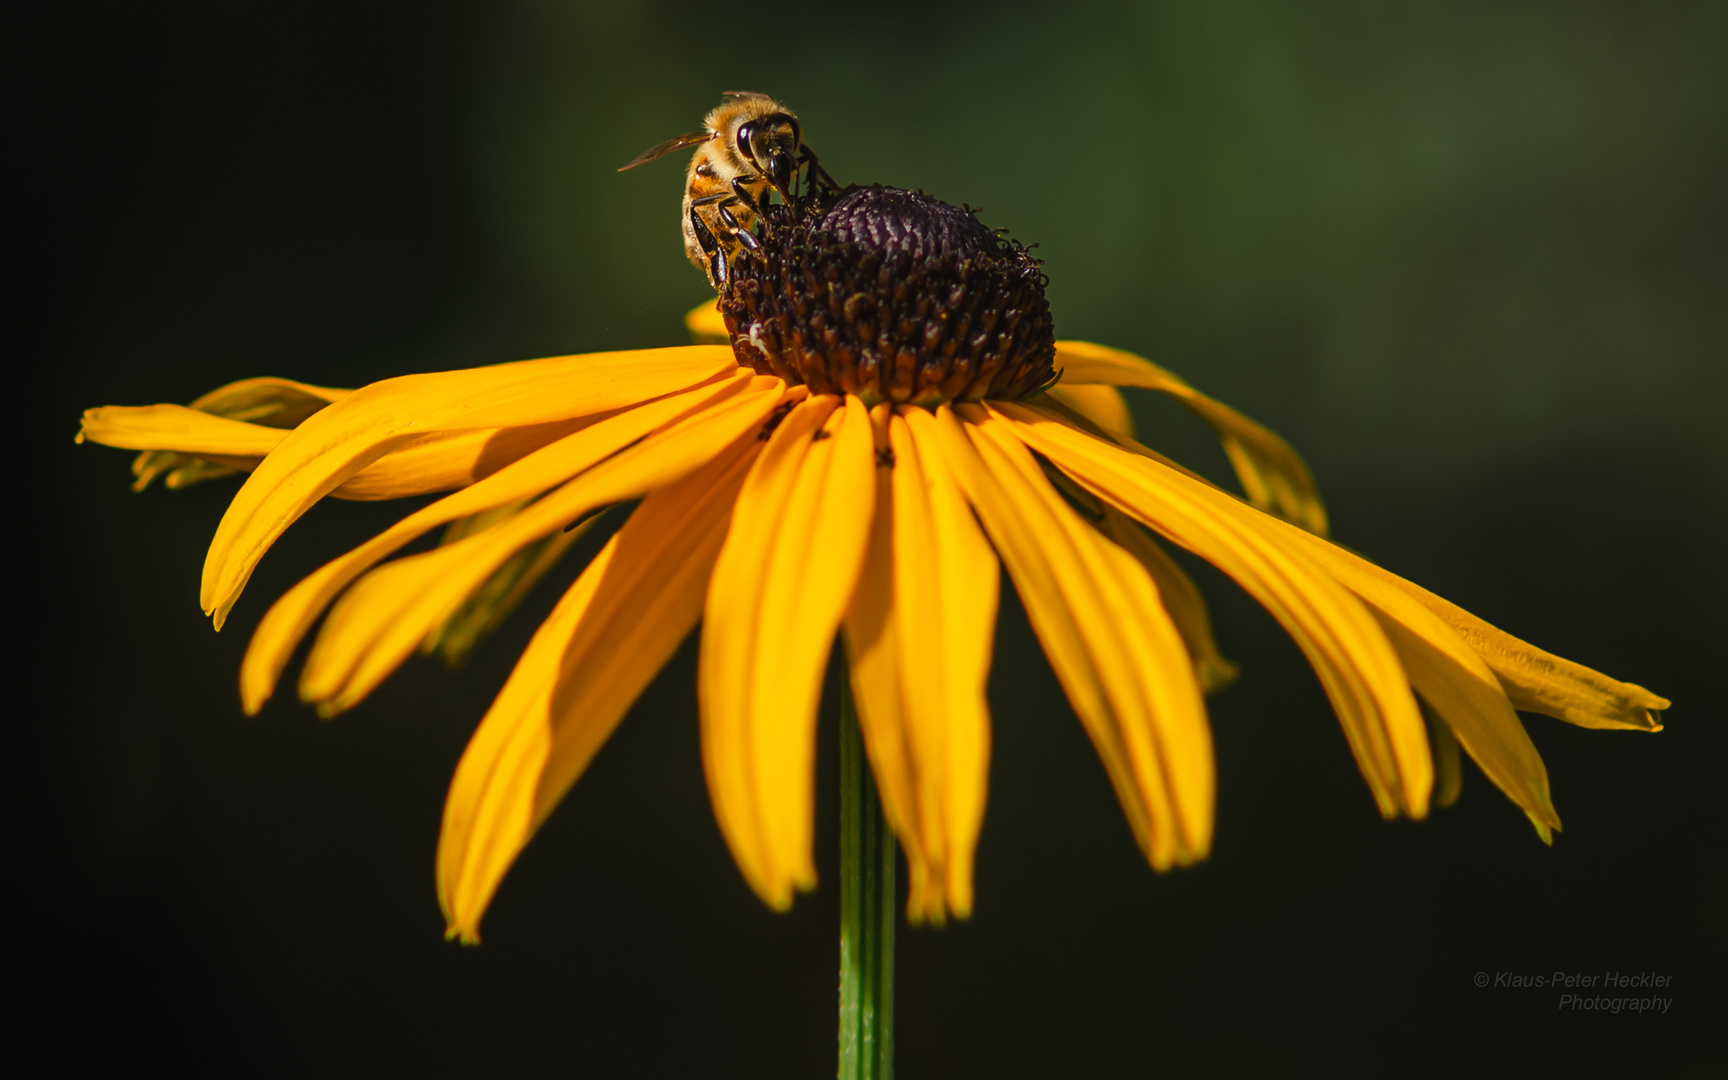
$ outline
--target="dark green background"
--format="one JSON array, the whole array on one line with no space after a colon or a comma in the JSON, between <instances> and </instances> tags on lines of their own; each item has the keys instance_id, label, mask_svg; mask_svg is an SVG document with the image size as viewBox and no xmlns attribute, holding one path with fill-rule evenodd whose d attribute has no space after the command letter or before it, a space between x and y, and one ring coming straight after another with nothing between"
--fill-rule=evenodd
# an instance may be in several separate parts
<instances>
[{"instance_id":1,"label":"dark green background","mask_svg":"<svg viewBox=\"0 0 1728 1080\"><path fill-rule=\"evenodd\" d=\"M754 901L730 862L706 804L687 645L504 883L478 950L443 943L431 867L443 792L463 743L554 593L550 589L456 675L416 659L356 712L325 725L286 696L249 721L236 706L237 660L269 598L403 512L398 505L321 504L266 558L226 632L214 636L196 606L199 564L233 484L131 496L124 454L70 443L81 407L186 400L229 379L267 373L332 384L555 353L679 343L681 311L706 295L675 230L681 164L613 173L642 147L690 128L725 88L770 90L802 113L808 138L839 178L923 187L1041 245L1059 333L1140 350L1289 437L1317 470L1341 539L1525 638L1675 699L1663 734L1590 732L1530 717L1567 830L1546 850L1513 807L1472 769L1460 805L1420 824L1380 822L1317 683L1276 625L1217 574L1198 571L1243 680L1212 703L1220 779L1216 853L1204 866L1159 877L1140 861L1099 767L1013 602L1005 603L992 684L996 747L972 922L901 939L901 1076L1725 1075L1707 1016L1728 1014L1728 877L1721 796L1728 282L1728 7L1715 3L1018 5L349 4L79 4L14 32L19 137L12 169L40 183L11 207L29 280L12 370L42 382L14 405L26 433L12 531L43 547L15 563L13 687L11 932L12 1052L171 1075L823 1076L833 1068L836 900L827 886L778 917ZM1555 991L1476 989L1476 972L1671 974L1667 1016L1561 1014ZM1200 424L1154 401L1137 402L1144 440L1221 479L1224 460ZM833 815L833 742L824 724L821 814ZM825 825L819 865L831 881L835 847Z\"/></svg>"}]
</instances>

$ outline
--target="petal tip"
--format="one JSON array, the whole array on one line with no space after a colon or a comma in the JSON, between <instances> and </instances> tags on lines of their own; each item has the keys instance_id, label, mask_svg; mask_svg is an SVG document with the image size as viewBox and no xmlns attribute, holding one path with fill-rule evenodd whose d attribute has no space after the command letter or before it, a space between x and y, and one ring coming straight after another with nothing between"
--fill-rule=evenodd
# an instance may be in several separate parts
<instances>
[{"instance_id":1,"label":"petal tip","mask_svg":"<svg viewBox=\"0 0 1728 1080\"><path fill-rule=\"evenodd\" d=\"M1535 829L1538 836L1547 847L1553 847L1553 831L1558 829L1559 825L1557 820L1552 823L1552 827L1532 813L1526 811L1526 815Z\"/></svg>"}]
</instances>

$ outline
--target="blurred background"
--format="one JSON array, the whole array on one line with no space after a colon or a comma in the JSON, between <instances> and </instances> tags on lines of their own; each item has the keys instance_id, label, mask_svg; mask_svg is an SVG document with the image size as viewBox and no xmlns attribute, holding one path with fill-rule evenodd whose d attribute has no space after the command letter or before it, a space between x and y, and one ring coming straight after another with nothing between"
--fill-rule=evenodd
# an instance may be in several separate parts
<instances>
[{"instance_id":1,"label":"blurred background","mask_svg":"<svg viewBox=\"0 0 1728 1080\"><path fill-rule=\"evenodd\" d=\"M1040 246L1059 334L1138 350L1289 437L1315 468L1341 540L1522 637L1675 700L1662 734L1594 732L1528 716L1566 826L1551 850L1472 766L1459 804L1420 823L1381 822L1314 676L1274 622L1218 574L1195 567L1241 681L1211 702L1220 777L1215 855L1201 867L1159 876L1148 870L1016 603L1005 599L991 689L996 744L972 921L901 935L898 1002L901 1077L1168 1076L1727 1075L1718 1020L1728 1013L1728 863L1722 785L1728 362L1728 7L1718 4L1499 3L873 4L727 7L689 3L188 3L64 5L15 30L20 171L36 186L13 210L25 263L26 499L13 528L40 549L14 572L27 649L15 658L12 929L10 1053L148 1075L827 1076L835 1066L835 829L820 825L823 887L777 917L748 893L714 826L700 767L690 643L653 687L504 883L477 949L445 944L431 877L443 790L470 731L579 559L570 561L459 674L417 658L355 712L325 724L284 694L250 721L237 708L237 661L270 598L406 511L400 504L320 504L264 561L224 634L213 634L195 603L203 552L235 483L133 496L124 453L71 443L82 407L187 400L229 380L266 373L332 385L551 354L681 343L681 312L712 294L683 257L677 223L683 160L614 173L642 148L694 127L724 89L762 89L788 102L836 177L927 189ZM1554 989L1476 988L1477 972L1669 975L1664 1015L1562 1012ZM1229 470L1203 425L1151 399L1134 400L1144 441L1223 481ZM833 821L833 713L823 720L820 813Z\"/></svg>"}]
</instances>

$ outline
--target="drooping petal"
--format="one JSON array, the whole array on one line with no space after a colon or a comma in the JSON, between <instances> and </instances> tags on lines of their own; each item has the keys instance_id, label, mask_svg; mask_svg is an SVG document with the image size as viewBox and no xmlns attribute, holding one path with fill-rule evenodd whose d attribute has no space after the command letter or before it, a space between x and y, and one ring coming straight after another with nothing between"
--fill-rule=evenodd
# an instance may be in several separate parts
<instances>
[{"instance_id":1,"label":"drooping petal","mask_svg":"<svg viewBox=\"0 0 1728 1080\"><path fill-rule=\"evenodd\" d=\"M465 750L447 798L437 860L438 891L451 935L477 942L480 920L506 871L542 822L582 773L638 696L695 625L743 476L763 444L747 436L686 478L651 493L574 584L535 635Z\"/></svg>"},{"instance_id":2,"label":"drooping petal","mask_svg":"<svg viewBox=\"0 0 1728 1080\"><path fill-rule=\"evenodd\" d=\"M1552 802L1545 765L1497 680L1480 657L1431 615L1414 605L1392 616L1376 604L1375 610L1417 693L1438 713L1445 725L1486 774L1514 803L1524 810L1546 841L1550 829L1560 829L1560 820Z\"/></svg>"},{"instance_id":3,"label":"drooping petal","mask_svg":"<svg viewBox=\"0 0 1728 1080\"><path fill-rule=\"evenodd\" d=\"M530 499L606 459L653 432L718 403L746 395L753 385L758 396L772 392L778 381L740 374L724 381L666 397L601 420L520 459L491 476L412 514L361 546L320 568L282 596L268 611L255 633L241 667L241 697L247 714L256 713L268 699L292 652L328 604L361 573L433 528L489 510Z\"/></svg>"},{"instance_id":4,"label":"drooping petal","mask_svg":"<svg viewBox=\"0 0 1728 1080\"><path fill-rule=\"evenodd\" d=\"M749 884L770 907L786 909L795 890L815 887L812 849L815 717L822 678L835 635L863 564L875 504L872 424L860 400L814 396L788 413L776 428L745 482L711 582L705 606L699 676L704 764L719 827Z\"/></svg>"},{"instance_id":5,"label":"drooping petal","mask_svg":"<svg viewBox=\"0 0 1728 1080\"><path fill-rule=\"evenodd\" d=\"M950 911L962 919L971 913L973 857L984 810L989 750L989 725L985 691L996 610L998 573L996 558L939 454L921 453L905 413L927 416L924 410L903 408L889 419L877 450L879 493L871 554L845 620L861 728L891 823L906 840L911 880L907 909L912 920L942 922Z\"/></svg>"},{"instance_id":6,"label":"drooping petal","mask_svg":"<svg viewBox=\"0 0 1728 1080\"><path fill-rule=\"evenodd\" d=\"M1319 565L1368 604L1388 636L1416 692L1429 704L1483 772L1516 804L1524 810L1544 838L1560 826L1544 764L1492 669L1472 647L1441 619L1401 591L1348 565L1340 548L1283 523L1272 523L1273 529L1293 544L1307 549Z\"/></svg>"},{"instance_id":7,"label":"drooping petal","mask_svg":"<svg viewBox=\"0 0 1728 1080\"><path fill-rule=\"evenodd\" d=\"M1215 781L1210 735L1190 658L1145 569L1130 555L1105 539L1064 502L1012 431L976 406L943 407L933 416L908 416L916 441L947 463L1008 569L1051 664L1101 756L1144 853L1157 869L1190 862L1206 855L1212 834Z\"/></svg>"},{"instance_id":8,"label":"drooping petal","mask_svg":"<svg viewBox=\"0 0 1728 1080\"><path fill-rule=\"evenodd\" d=\"M374 570L354 584L332 608L307 659L300 683L301 697L326 716L346 710L367 695L516 551L604 506L640 496L674 482L712 460L724 448L759 425L788 391L779 380L757 376L761 389L729 395L607 459L555 489L507 521L450 546L396 560Z\"/></svg>"},{"instance_id":9,"label":"drooping petal","mask_svg":"<svg viewBox=\"0 0 1728 1080\"><path fill-rule=\"evenodd\" d=\"M1545 714L1585 728L1660 731L1659 713L1672 703L1636 684L1625 683L1526 643L1428 591L1348 551L1315 538L1292 533L1293 540L1324 561L1330 573L1371 603L1395 604L1394 594L1403 596L1436 617L1477 654L1495 674L1515 709Z\"/></svg>"},{"instance_id":10,"label":"drooping petal","mask_svg":"<svg viewBox=\"0 0 1728 1080\"><path fill-rule=\"evenodd\" d=\"M1194 664L1196 675L1204 692L1211 694L1231 684L1238 675L1237 665L1222 655L1213 636L1208 611L1202 594L1183 570L1138 524L1114 507L1106 504L1102 509L1101 531L1141 562L1151 576L1161 599L1181 635Z\"/></svg>"},{"instance_id":11,"label":"drooping petal","mask_svg":"<svg viewBox=\"0 0 1728 1080\"><path fill-rule=\"evenodd\" d=\"M1327 535L1327 515L1310 471L1299 455L1282 438L1228 406L1196 390L1173 373L1135 354L1087 342L1059 341L1054 365L1063 372L1058 386L1073 384L1096 384L1140 387L1168 394L1215 429L1249 499L1255 505L1294 522L1321 536Z\"/></svg>"},{"instance_id":12,"label":"drooping petal","mask_svg":"<svg viewBox=\"0 0 1728 1080\"><path fill-rule=\"evenodd\" d=\"M1045 394L1083 416L1113 437L1132 440L1136 434L1132 415L1122 393L1113 385L1070 383L1065 381L1047 388Z\"/></svg>"},{"instance_id":13,"label":"drooping petal","mask_svg":"<svg viewBox=\"0 0 1728 1080\"><path fill-rule=\"evenodd\" d=\"M1403 668L1384 631L1356 597L1339 585L1300 548L1285 541L1276 521L1223 492L1149 458L1103 441L1071 426L1051 412L1019 404L993 403L990 408L1006 420L1021 439L1105 500L1167 538L1213 563L1241 584L1278 619L1311 661L1337 712L1356 758L1383 815L1425 816L1432 785L1432 765L1422 721Z\"/></svg>"},{"instance_id":14,"label":"drooping petal","mask_svg":"<svg viewBox=\"0 0 1728 1080\"><path fill-rule=\"evenodd\" d=\"M206 558L200 603L220 626L265 549L314 502L391 450L427 434L445 431L554 423L621 408L686 389L735 369L736 362L727 349L696 346L554 358L434 374L404 376L372 384L333 402L293 430L246 481L225 514Z\"/></svg>"}]
</instances>

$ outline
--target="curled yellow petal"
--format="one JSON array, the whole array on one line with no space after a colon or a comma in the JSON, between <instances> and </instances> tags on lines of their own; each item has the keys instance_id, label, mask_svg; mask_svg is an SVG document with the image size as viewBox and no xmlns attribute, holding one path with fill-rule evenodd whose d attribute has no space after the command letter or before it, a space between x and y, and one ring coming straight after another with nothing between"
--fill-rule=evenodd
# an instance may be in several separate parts
<instances>
[{"instance_id":1,"label":"curled yellow petal","mask_svg":"<svg viewBox=\"0 0 1728 1080\"><path fill-rule=\"evenodd\" d=\"M355 583L331 609L308 657L300 680L300 696L328 717L353 706L373 689L519 549L605 506L640 496L688 475L737 439L748 438L787 391L780 380L761 378L762 389L730 395L601 462L550 492L505 522L454 544L380 566Z\"/></svg>"},{"instance_id":2,"label":"curled yellow petal","mask_svg":"<svg viewBox=\"0 0 1728 1080\"><path fill-rule=\"evenodd\" d=\"M745 482L706 597L699 671L703 756L711 796L721 831L747 881L763 900L778 911L789 907L794 890L815 887L812 845L816 704L836 632L864 561L875 503L872 424L861 401L814 395L782 418Z\"/></svg>"},{"instance_id":3,"label":"curled yellow petal","mask_svg":"<svg viewBox=\"0 0 1728 1080\"><path fill-rule=\"evenodd\" d=\"M1206 559L1236 580L1278 619L1308 657L1333 703L1353 752L1383 815L1425 816L1434 778L1424 726L1402 666L1384 631L1359 600L1312 561L1301 547L1288 543L1279 522L1227 494L1145 456L1105 442L1072 426L1054 413L1020 404L994 403L988 407L1011 424L1016 435L1100 497L1177 544Z\"/></svg>"},{"instance_id":4,"label":"curled yellow petal","mask_svg":"<svg viewBox=\"0 0 1728 1080\"><path fill-rule=\"evenodd\" d=\"M1212 834L1215 778L1210 735L1190 658L1144 567L1102 536L1064 502L1013 430L977 406L943 407L935 413L907 417L916 441L947 463L1008 569L1051 664L1104 763L1141 848L1154 867L1162 869L1205 857Z\"/></svg>"},{"instance_id":5,"label":"curled yellow petal","mask_svg":"<svg viewBox=\"0 0 1728 1080\"><path fill-rule=\"evenodd\" d=\"M1071 384L1095 384L1138 387L1166 393L1215 429L1249 500L1257 506L1292 521L1324 537L1328 529L1326 512L1311 473L1299 455L1279 436L1226 405L1199 392L1175 374L1135 354L1087 342L1058 341L1055 366L1062 371L1060 386Z\"/></svg>"},{"instance_id":6,"label":"curled yellow petal","mask_svg":"<svg viewBox=\"0 0 1728 1080\"><path fill-rule=\"evenodd\" d=\"M446 431L555 423L622 408L691 387L737 369L729 349L693 346L555 358L433 374L404 376L375 383L337 400L296 427L245 482L219 524L205 563L200 602L219 627L264 552L285 529L316 501L388 452L425 435Z\"/></svg>"},{"instance_id":7,"label":"curled yellow petal","mask_svg":"<svg viewBox=\"0 0 1728 1080\"><path fill-rule=\"evenodd\" d=\"M437 859L438 892L451 935L477 942L481 918L506 871L536 830L585 769L631 705L695 625L739 487L762 443L746 438L688 477L651 493L574 584L535 635L465 750L447 797Z\"/></svg>"}]
</instances>

